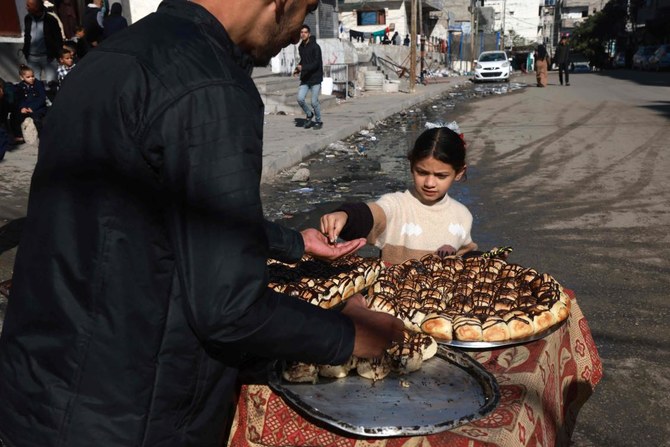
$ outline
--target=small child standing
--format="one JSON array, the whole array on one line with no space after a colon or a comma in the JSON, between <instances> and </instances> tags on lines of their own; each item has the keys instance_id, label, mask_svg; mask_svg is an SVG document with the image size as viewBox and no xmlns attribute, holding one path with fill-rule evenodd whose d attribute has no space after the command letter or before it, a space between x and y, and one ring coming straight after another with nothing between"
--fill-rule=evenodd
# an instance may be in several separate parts
<instances>
[{"instance_id":1,"label":"small child standing","mask_svg":"<svg viewBox=\"0 0 670 447\"><path fill-rule=\"evenodd\" d=\"M19 74L21 81L17 85L17 95L19 124L24 138L27 143L35 143L42 127L42 121L47 112L47 99L45 87L42 81L36 79L34 72L28 65L20 65ZM32 129L30 123L35 124Z\"/></svg>"},{"instance_id":2,"label":"small child standing","mask_svg":"<svg viewBox=\"0 0 670 447\"><path fill-rule=\"evenodd\" d=\"M460 135L447 127L436 127L424 131L416 141L408 156L413 182L413 188L400 192L385 194L373 203L345 203L337 210L321 217L321 230L332 242L341 237L346 240L365 236L369 242L380 248L382 261L391 264L399 264L409 259L419 259L427 254L436 253L442 256L451 255L462 255L477 248L471 237L472 215L466 207L447 194L452 184L464 178L466 170L465 155L465 143Z\"/></svg>"},{"instance_id":3,"label":"small child standing","mask_svg":"<svg viewBox=\"0 0 670 447\"><path fill-rule=\"evenodd\" d=\"M72 50L67 47L63 47L60 52L59 60L59 64L57 70L59 89L62 84L63 80L68 73L73 69L76 64L74 64L74 55Z\"/></svg>"}]
</instances>

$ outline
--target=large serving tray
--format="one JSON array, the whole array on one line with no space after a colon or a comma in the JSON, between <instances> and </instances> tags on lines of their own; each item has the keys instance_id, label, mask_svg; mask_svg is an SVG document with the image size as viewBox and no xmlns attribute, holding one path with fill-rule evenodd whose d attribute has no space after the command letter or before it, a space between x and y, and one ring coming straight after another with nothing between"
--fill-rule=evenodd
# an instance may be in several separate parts
<instances>
[{"instance_id":1,"label":"large serving tray","mask_svg":"<svg viewBox=\"0 0 670 447\"><path fill-rule=\"evenodd\" d=\"M269 386L289 404L302 414L320 421L335 429L365 437L384 437L425 435L440 432L480 418L490 413L497 405L500 397L499 388L495 378L478 363L466 354L440 346L437 355L423 364L420 370L407 375L391 374L384 379L376 382L358 376L354 371L342 379L319 379L318 384L286 382L282 377L282 366L280 362L270 373Z\"/></svg>"},{"instance_id":2,"label":"large serving tray","mask_svg":"<svg viewBox=\"0 0 670 447\"><path fill-rule=\"evenodd\" d=\"M492 349L512 346L520 344L527 343L538 340L547 336L554 332L564 325L568 321L566 319L541 332L523 338L492 342L481 341L441 340L436 338L437 344L464 349Z\"/></svg>"}]
</instances>

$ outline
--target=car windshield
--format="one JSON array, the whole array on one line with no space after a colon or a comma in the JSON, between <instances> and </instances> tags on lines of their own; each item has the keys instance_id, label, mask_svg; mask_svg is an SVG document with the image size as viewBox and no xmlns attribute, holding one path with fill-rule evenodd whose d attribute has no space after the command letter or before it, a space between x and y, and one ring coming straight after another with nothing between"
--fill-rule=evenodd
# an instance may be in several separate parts
<instances>
[{"instance_id":1,"label":"car windshield","mask_svg":"<svg viewBox=\"0 0 670 447\"><path fill-rule=\"evenodd\" d=\"M483 53L480 55L479 62L484 62L505 61L506 57L504 53Z\"/></svg>"}]
</instances>

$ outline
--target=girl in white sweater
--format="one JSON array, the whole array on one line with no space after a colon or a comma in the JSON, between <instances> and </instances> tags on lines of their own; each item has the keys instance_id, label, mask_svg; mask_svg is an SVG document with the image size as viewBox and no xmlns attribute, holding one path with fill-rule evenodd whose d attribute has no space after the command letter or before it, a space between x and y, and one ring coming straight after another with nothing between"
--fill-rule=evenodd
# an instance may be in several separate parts
<instances>
[{"instance_id":1,"label":"girl in white sweater","mask_svg":"<svg viewBox=\"0 0 670 447\"><path fill-rule=\"evenodd\" d=\"M446 127L436 127L425 131L419 136L408 156L414 187L406 191L386 194L373 203L345 203L335 211L321 217L321 230L333 242L339 237L348 240L365 236L369 242L380 248L382 260L387 263L398 264L410 259L419 259L430 252L443 256L455 254L462 255L477 248L471 237L472 216L467 207L447 195L451 184L464 178L466 170L465 155L465 143L459 134Z\"/></svg>"}]
</instances>

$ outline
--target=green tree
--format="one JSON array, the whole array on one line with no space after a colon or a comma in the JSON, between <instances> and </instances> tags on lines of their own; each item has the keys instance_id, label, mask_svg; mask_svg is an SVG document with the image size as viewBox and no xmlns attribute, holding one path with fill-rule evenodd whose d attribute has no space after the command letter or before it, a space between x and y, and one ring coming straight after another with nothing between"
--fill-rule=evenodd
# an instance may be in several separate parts
<instances>
[{"instance_id":1,"label":"green tree","mask_svg":"<svg viewBox=\"0 0 670 447\"><path fill-rule=\"evenodd\" d=\"M627 32L626 25L629 21L627 0L610 0L602 10L592 15L576 27L571 36L573 50L584 54L592 63L598 67L603 67L608 59L608 55L606 50L607 44L613 40L625 41L625 37Z\"/></svg>"}]
</instances>

